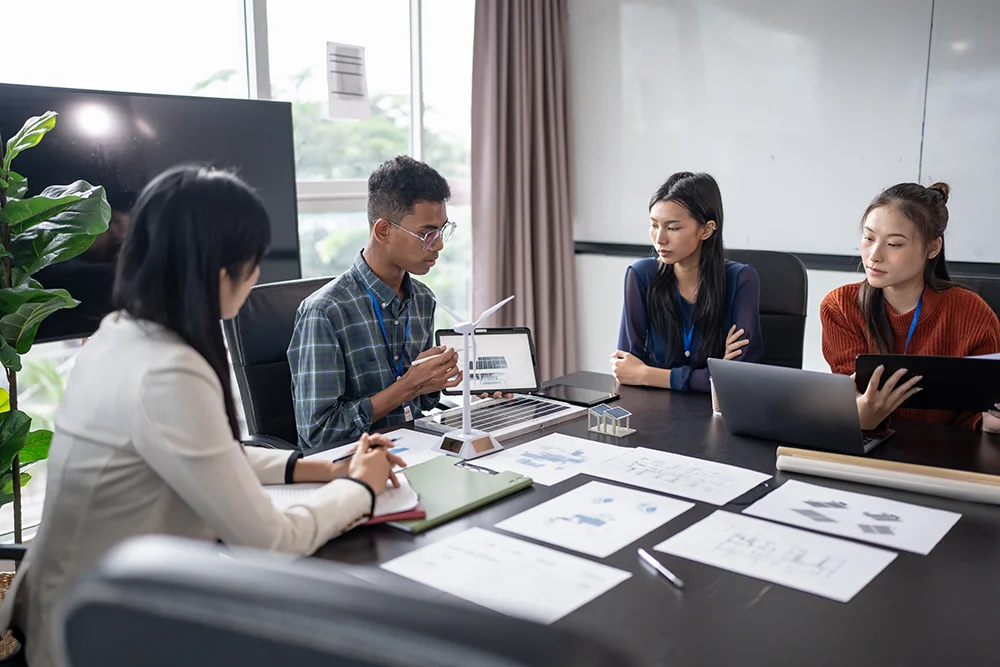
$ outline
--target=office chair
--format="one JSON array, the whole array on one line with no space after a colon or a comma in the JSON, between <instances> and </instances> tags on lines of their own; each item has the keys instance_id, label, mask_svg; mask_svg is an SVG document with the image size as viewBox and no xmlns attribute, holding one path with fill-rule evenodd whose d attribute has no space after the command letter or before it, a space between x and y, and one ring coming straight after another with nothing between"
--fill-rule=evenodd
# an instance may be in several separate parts
<instances>
[{"instance_id":1,"label":"office chair","mask_svg":"<svg viewBox=\"0 0 1000 667\"><path fill-rule=\"evenodd\" d=\"M955 275L951 277L954 281L972 288L990 307L997 316L1000 317L1000 276L977 276Z\"/></svg>"},{"instance_id":2,"label":"office chair","mask_svg":"<svg viewBox=\"0 0 1000 667\"><path fill-rule=\"evenodd\" d=\"M287 358L287 350L293 331L296 312L302 301L329 282L333 278L315 278L280 282L254 286L236 318L224 322L224 329L246 418L249 435L248 444L287 449L297 449L297 435L291 391L291 372Z\"/></svg>"},{"instance_id":3,"label":"office chair","mask_svg":"<svg viewBox=\"0 0 1000 667\"><path fill-rule=\"evenodd\" d=\"M796 256L784 252L726 249L727 259L751 265L756 269L760 279L760 314L762 333L764 340L764 356L760 363L802 369L808 288L808 279L805 266Z\"/></svg>"},{"instance_id":4,"label":"office chair","mask_svg":"<svg viewBox=\"0 0 1000 667\"><path fill-rule=\"evenodd\" d=\"M406 665L453 667L476 665L499 667L626 667L639 664L629 656L588 636L501 615L473 605L452 605L437 599L419 598L372 586L332 563L314 560L290 561L277 555L249 550L224 551L213 545L170 537L148 536L129 540L112 551L68 591L56 616L57 638L73 667L218 667L224 665L248 667L297 666L399 667Z\"/></svg>"}]
</instances>

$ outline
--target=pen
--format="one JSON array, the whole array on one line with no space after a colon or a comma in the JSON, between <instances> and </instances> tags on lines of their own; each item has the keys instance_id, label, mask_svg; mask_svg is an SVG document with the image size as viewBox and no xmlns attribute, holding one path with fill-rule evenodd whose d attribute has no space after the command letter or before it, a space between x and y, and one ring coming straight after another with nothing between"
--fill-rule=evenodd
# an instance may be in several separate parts
<instances>
[{"instance_id":1,"label":"pen","mask_svg":"<svg viewBox=\"0 0 1000 667\"><path fill-rule=\"evenodd\" d=\"M642 548L638 548L638 554L639 558L652 567L666 578L678 588L683 590L684 584L680 579Z\"/></svg>"}]
</instances>

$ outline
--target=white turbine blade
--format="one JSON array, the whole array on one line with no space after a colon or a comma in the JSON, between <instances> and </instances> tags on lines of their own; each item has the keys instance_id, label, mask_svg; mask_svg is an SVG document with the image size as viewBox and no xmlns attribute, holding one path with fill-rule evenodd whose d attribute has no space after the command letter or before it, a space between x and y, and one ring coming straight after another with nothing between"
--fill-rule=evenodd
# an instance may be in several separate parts
<instances>
[{"instance_id":1,"label":"white turbine blade","mask_svg":"<svg viewBox=\"0 0 1000 667\"><path fill-rule=\"evenodd\" d=\"M478 326L481 322L489 317L503 306L515 298L513 294L507 298L490 308L483 312L477 320L475 321L474 326Z\"/></svg>"}]
</instances>

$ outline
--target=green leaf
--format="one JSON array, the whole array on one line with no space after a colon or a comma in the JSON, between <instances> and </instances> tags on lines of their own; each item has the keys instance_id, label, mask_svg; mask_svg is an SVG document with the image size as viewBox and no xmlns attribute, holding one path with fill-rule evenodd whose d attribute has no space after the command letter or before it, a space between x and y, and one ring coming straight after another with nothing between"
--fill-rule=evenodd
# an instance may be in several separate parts
<instances>
[{"instance_id":1,"label":"green leaf","mask_svg":"<svg viewBox=\"0 0 1000 667\"><path fill-rule=\"evenodd\" d=\"M7 181L0 178L0 188L2 188L6 189L9 185Z\"/></svg>"},{"instance_id":2,"label":"green leaf","mask_svg":"<svg viewBox=\"0 0 1000 667\"><path fill-rule=\"evenodd\" d=\"M55 127L57 112L49 111L42 115L29 118L18 132L7 143L2 165L2 171L7 172L10 168L11 162L21 152L37 145L45 134Z\"/></svg>"},{"instance_id":3,"label":"green leaf","mask_svg":"<svg viewBox=\"0 0 1000 667\"><path fill-rule=\"evenodd\" d=\"M13 502L13 481L12 474L9 472L0 477L0 506ZM31 475L25 472L19 474L20 480L20 485L22 488L31 480Z\"/></svg>"},{"instance_id":4,"label":"green leaf","mask_svg":"<svg viewBox=\"0 0 1000 667\"><path fill-rule=\"evenodd\" d=\"M21 199L26 194L28 187L28 182L26 178L15 172L9 172L8 179L9 182L7 194L8 200L17 199Z\"/></svg>"},{"instance_id":5,"label":"green leaf","mask_svg":"<svg viewBox=\"0 0 1000 667\"><path fill-rule=\"evenodd\" d=\"M19 460L22 465L44 460L48 457L49 449L53 435L52 431L44 429L39 429L28 434L25 443L20 452L20 456Z\"/></svg>"},{"instance_id":6,"label":"green leaf","mask_svg":"<svg viewBox=\"0 0 1000 667\"><path fill-rule=\"evenodd\" d=\"M0 337L0 363L6 368L16 372L22 370L22 364L20 356L17 352L7 341Z\"/></svg>"},{"instance_id":7,"label":"green leaf","mask_svg":"<svg viewBox=\"0 0 1000 667\"><path fill-rule=\"evenodd\" d=\"M7 258L11 258L14 256L2 246L0 246L0 259Z\"/></svg>"},{"instance_id":8,"label":"green leaf","mask_svg":"<svg viewBox=\"0 0 1000 667\"><path fill-rule=\"evenodd\" d=\"M40 325L45 318L58 310L75 307L79 302L71 298L68 292L64 290L51 290L52 294L47 299L30 301L18 307L15 312L0 317L0 335L20 354L25 354L30 348Z\"/></svg>"},{"instance_id":9,"label":"green leaf","mask_svg":"<svg viewBox=\"0 0 1000 667\"><path fill-rule=\"evenodd\" d=\"M25 445L30 427L31 419L27 414L19 410L0 413L0 474L9 472L11 467L14 456L18 454Z\"/></svg>"},{"instance_id":10,"label":"green leaf","mask_svg":"<svg viewBox=\"0 0 1000 667\"><path fill-rule=\"evenodd\" d=\"M20 307L26 303L32 302L47 301L56 297L66 300L74 301L74 305L78 304L65 289L45 289L36 281L32 280L33 285L24 285L13 288L0 288L0 316L13 313Z\"/></svg>"},{"instance_id":11,"label":"green leaf","mask_svg":"<svg viewBox=\"0 0 1000 667\"><path fill-rule=\"evenodd\" d=\"M76 257L84 252L93 244L96 236L62 233L43 233L32 239L25 239L20 236L11 244L14 257L14 268L12 272L12 281L15 286L30 285L29 276L52 264Z\"/></svg>"},{"instance_id":12,"label":"green leaf","mask_svg":"<svg viewBox=\"0 0 1000 667\"><path fill-rule=\"evenodd\" d=\"M0 413L9 411L10 407L10 399L9 392L5 389L0 388Z\"/></svg>"},{"instance_id":13,"label":"green leaf","mask_svg":"<svg viewBox=\"0 0 1000 667\"><path fill-rule=\"evenodd\" d=\"M12 225L12 235L28 234L28 238L44 232L68 232L81 234L96 235L106 231L111 217L111 210L103 187L91 185L81 180L65 186L50 186L36 196L8 203L0 212L0 222Z\"/></svg>"}]
</instances>

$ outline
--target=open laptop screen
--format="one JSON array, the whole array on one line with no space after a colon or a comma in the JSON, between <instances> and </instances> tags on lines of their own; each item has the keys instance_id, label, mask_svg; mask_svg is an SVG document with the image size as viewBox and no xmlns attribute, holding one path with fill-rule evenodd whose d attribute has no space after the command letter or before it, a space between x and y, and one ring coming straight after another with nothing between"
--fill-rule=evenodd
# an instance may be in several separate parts
<instances>
[{"instance_id":1,"label":"open laptop screen","mask_svg":"<svg viewBox=\"0 0 1000 667\"><path fill-rule=\"evenodd\" d=\"M487 328L477 330L475 337L477 359L474 370L467 370L472 380L470 387L472 393L493 392L515 393L536 391L540 386L533 342L529 328ZM460 367L470 369L464 362L462 335L450 330L438 330L436 334L437 344L452 347L459 353ZM443 392L452 395L461 393L461 386Z\"/></svg>"}]
</instances>

